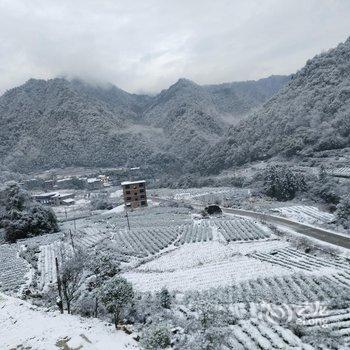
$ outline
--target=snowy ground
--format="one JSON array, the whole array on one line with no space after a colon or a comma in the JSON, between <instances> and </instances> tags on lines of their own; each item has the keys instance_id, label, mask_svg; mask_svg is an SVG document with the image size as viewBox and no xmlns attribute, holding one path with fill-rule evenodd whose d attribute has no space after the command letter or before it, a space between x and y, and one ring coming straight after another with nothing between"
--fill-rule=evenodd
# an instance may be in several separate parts
<instances>
[{"instance_id":1,"label":"snowy ground","mask_svg":"<svg viewBox=\"0 0 350 350\"><path fill-rule=\"evenodd\" d=\"M199 290L203 290L220 286L227 286L247 280L262 277L268 277L276 275L286 275L292 273L288 269L263 262L247 257L242 257L236 256L229 259L192 268L178 269L172 272L148 272L138 271L128 272L123 275L134 284L135 288L141 291L159 291L162 287L166 287L170 290L174 291Z\"/></svg>"},{"instance_id":2,"label":"snowy ground","mask_svg":"<svg viewBox=\"0 0 350 350\"><path fill-rule=\"evenodd\" d=\"M281 249L289 245L287 243L279 241L265 241L252 243L235 243L225 244L214 241L209 242L191 243L182 246L175 250L168 252L160 257L143 265L132 271L124 273L124 276L133 283L136 288L142 291L156 291L166 287L171 290L182 292L188 290L204 290L214 287L231 285L249 279L253 279L261 277L268 277L276 275L286 275L292 272L286 268L257 260L243 255L256 251L268 252L277 249Z\"/></svg>"},{"instance_id":3,"label":"snowy ground","mask_svg":"<svg viewBox=\"0 0 350 350\"><path fill-rule=\"evenodd\" d=\"M205 265L203 264L216 263L228 259L233 256L239 254L247 254L256 251L267 253L275 249L282 249L288 246L288 243L276 240L272 241L266 241L250 243L235 243L223 244L215 241L187 244L139 267L139 270L146 271L173 271L185 268L190 268Z\"/></svg>"},{"instance_id":4,"label":"snowy ground","mask_svg":"<svg viewBox=\"0 0 350 350\"><path fill-rule=\"evenodd\" d=\"M26 302L0 294L0 346L1 350L12 349L24 349L49 350L66 349L107 350L138 349L136 342L122 331L115 331L111 325L107 325L103 322L96 319L86 319L76 316L66 314L62 315L57 312L46 312Z\"/></svg>"}]
</instances>

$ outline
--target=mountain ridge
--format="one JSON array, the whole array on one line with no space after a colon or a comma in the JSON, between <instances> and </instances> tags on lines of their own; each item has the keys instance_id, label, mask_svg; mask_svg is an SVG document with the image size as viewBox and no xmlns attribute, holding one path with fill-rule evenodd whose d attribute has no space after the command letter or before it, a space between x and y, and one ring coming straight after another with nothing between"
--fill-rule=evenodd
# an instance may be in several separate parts
<instances>
[{"instance_id":1,"label":"mountain ridge","mask_svg":"<svg viewBox=\"0 0 350 350\"><path fill-rule=\"evenodd\" d=\"M180 79L174 84L155 96L131 94L113 85L97 86L75 79L54 78L47 80L30 79L23 85L10 90L0 97L0 120L3 127L0 131L0 161L8 170L24 172L53 167L82 166L110 166L131 164L154 168L154 172L178 171L200 154L205 147L218 141L228 126L222 119L210 93L203 87L187 79Z\"/></svg>"},{"instance_id":2,"label":"mountain ridge","mask_svg":"<svg viewBox=\"0 0 350 350\"><path fill-rule=\"evenodd\" d=\"M316 56L308 61L304 67L292 76L291 80L259 109L253 112L249 117L235 126L230 127L218 143L205 149L197 160L194 169L207 173L216 173L234 166L258 160L264 160L277 156L288 158L296 157L303 158L311 158L318 154L324 158L327 151L350 147L350 38L345 42L340 44L335 48Z\"/></svg>"}]
</instances>

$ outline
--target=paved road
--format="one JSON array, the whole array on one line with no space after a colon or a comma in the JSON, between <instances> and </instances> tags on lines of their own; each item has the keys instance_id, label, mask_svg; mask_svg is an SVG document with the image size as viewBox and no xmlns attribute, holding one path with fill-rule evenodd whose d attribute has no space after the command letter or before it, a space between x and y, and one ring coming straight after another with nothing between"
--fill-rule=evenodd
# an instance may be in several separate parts
<instances>
[{"instance_id":1,"label":"paved road","mask_svg":"<svg viewBox=\"0 0 350 350\"><path fill-rule=\"evenodd\" d=\"M240 209L229 208L225 208L222 210L226 213L234 214L253 218L280 225L290 228L297 232L302 234L308 236L318 239L322 241L334 244L345 248L350 249L350 236L346 237L327 230L315 227L305 224L293 221L286 218L276 216L267 214L261 213Z\"/></svg>"},{"instance_id":2,"label":"paved road","mask_svg":"<svg viewBox=\"0 0 350 350\"><path fill-rule=\"evenodd\" d=\"M228 213L252 218L262 220L274 224L280 225L285 227L290 228L299 233L319 240L339 246L345 248L350 249L350 236L346 237L325 229L319 228L285 218L273 215L256 212L242 209L226 208L222 208L224 213ZM172 203L176 202L181 203L181 201L161 199L162 198L156 198L155 201L168 203ZM199 210L203 209L204 205L197 203L191 202L186 203L191 205L195 208Z\"/></svg>"}]
</instances>

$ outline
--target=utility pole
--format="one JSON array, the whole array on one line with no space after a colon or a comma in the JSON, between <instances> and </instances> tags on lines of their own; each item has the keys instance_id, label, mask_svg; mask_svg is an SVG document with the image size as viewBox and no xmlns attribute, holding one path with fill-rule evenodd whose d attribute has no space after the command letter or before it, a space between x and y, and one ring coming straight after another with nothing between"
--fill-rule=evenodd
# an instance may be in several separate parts
<instances>
[{"instance_id":1,"label":"utility pole","mask_svg":"<svg viewBox=\"0 0 350 350\"><path fill-rule=\"evenodd\" d=\"M74 223L74 229L76 232L76 219L75 217L73 221Z\"/></svg>"},{"instance_id":2,"label":"utility pole","mask_svg":"<svg viewBox=\"0 0 350 350\"><path fill-rule=\"evenodd\" d=\"M127 222L129 232L130 230L130 224L128 214L127 209L125 209L125 215Z\"/></svg>"},{"instance_id":3,"label":"utility pole","mask_svg":"<svg viewBox=\"0 0 350 350\"><path fill-rule=\"evenodd\" d=\"M75 253L75 248L73 238L73 236L70 228L69 231L71 243L73 249L74 255Z\"/></svg>"},{"instance_id":4,"label":"utility pole","mask_svg":"<svg viewBox=\"0 0 350 350\"><path fill-rule=\"evenodd\" d=\"M55 258L56 271L57 277L58 292L59 296L58 306L59 308L62 315L64 312L63 306L62 289L60 276L59 269L59 265L57 257L55 257Z\"/></svg>"}]
</instances>

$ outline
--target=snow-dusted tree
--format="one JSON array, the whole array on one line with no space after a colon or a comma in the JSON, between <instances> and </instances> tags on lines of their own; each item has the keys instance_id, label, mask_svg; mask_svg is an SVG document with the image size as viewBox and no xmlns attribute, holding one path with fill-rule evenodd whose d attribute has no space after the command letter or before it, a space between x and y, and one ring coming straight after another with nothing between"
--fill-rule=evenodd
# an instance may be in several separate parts
<instances>
[{"instance_id":1,"label":"snow-dusted tree","mask_svg":"<svg viewBox=\"0 0 350 350\"><path fill-rule=\"evenodd\" d=\"M230 346L227 343L229 331L228 326L234 324L236 320L231 313L214 304L209 300L200 300L195 306L197 316L195 319L191 319L189 325L189 330L194 336L189 338L186 347L195 350L213 350L225 348L225 346Z\"/></svg>"},{"instance_id":2,"label":"snow-dusted tree","mask_svg":"<svg viewBox=\"0 0 350 350\"><path fill-rule=\"evenodd\" d=\"M171 297L170 293L167 288L163 287L159 295L160 304L163 308L170 309L171 305Z\"/></svg>"},{"instance_id":3,"label":"snow-dusted tree","mask_svg":"<svg viewBox=\"0 0 350 350\"><path fill-rule=\"evenodd\" d=\"M345 228L349 228L350 226L350 196L349 194L341 200L337 206L336 215L337 219Z\"/></svg>"},{"instance_id":4,"label":"snow-dusted tree","mask_svg":"<svg viewBox=\"0 0 350 350\"><path fill-rule=\"evenodd\" d=\"M82 254L76 254L76 255L69 257L69 255L64 256L63 261L60 272L61 281L63 296L65 302L67 307L67 312L71 314L71 302L75 299L80 288L84 282L84 269L86 257Z\"/></svg>"},{"instance_id":5,"label":"snow-dusted tree","mask_svg":"<svg viewBox=\"0 0 350 350\"><path fill-rule=\"evenodd\" d=\"M98 311L100 307L99 298L99 291L101 287L107 281L111 278L117 275L120 271L120 264L110 252L101 250L96 250L89 257L87 263L87 269L93 274L90 279L87 287L86 296L89 299L93 299L93 309L94 309L93 313L96 318L98 315Z\"/></svg>"},{"instance_id":6,"label":"snow-dusted tree","mask_svg":"<svg viewBox=\"0 0 350 350\"><path fill-rule=\"evenodd\" d=\"M107 281L101 288L100 295L101 302L104 304L108 312L112 314L114 323L116 328L122 320L122 314L124 309L133 301L134 295L132 284L125 279L121 277L115 276Z\"/></svg>"},{"instance_id":7,"label":"snow-dusted tree","mask_svg":"<svg viewBox=\"0 0 350 350\"><path fill-rule=\"evenodd\" d=\"M0 229L2 226L5 230L5 237L8 241L13 242L21 238L25 238L29 236L34 236L46 233L50 233L58 231L57 219L52 209L34 202L28 192L24 190L15 182L10 182L4 189L0 190Z\"/></svg>"},{"instance_id":8,"label":"snow-dusted tree","mask_svg":"<svg viewBox=\"0 0 350 350\"><path fill-rule=\"evenodd\" d=\"M285 166L277 167L279 166L270 166L265 170L264 175L264 190L267 195L282 201L293 199L298 191L306 190L306 183L303 175L299 174L293 172Z\"/></svg>"},{"instance_id":9,"label":"snow-dusted tree","mask_svg":"<svg viewBox=\"0 0 350 350\"><path fill-rule=\"evenodd\" d=\"M165 326L167 325L157 324L159 325L148 327L150 328L146 328L142 334L141 339L141 343L144 348L148 350L152 350L163 349L169 347L171 343L170 334L169 329Z\"/></svg>"}]
</instances>

